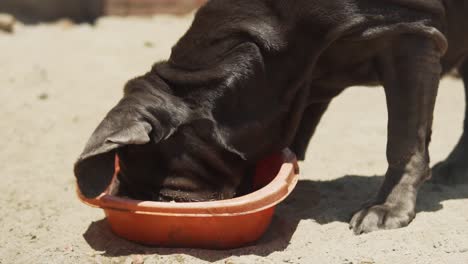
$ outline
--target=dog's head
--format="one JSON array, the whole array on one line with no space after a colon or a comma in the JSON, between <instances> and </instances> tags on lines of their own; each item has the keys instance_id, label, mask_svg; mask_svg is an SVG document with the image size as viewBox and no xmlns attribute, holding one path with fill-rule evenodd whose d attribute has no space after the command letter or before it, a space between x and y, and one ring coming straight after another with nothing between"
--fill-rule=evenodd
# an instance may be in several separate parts
<instances>
[{"instance_id":1,"label":"dog's head","mask_svg":"<svg viewBox=\"0 0 468 264\"><path fill-rule=\"evenodd\" d=\"M75 172L81 192L87 197L94 197L102 193L111 181L114 168L114 155L118 153L121 164L120 182L128 196L143 199L187 201L201 201L231 198L235 196L249 169L262 157L287 146L286 133L290 133L290 123L298 118L291 116L293 103L288 93L275 84L275 76L270 72L278 69L267 67L270 54L280 49L282 43L270 14L254 14L262 9L248 8L253 14L236 15L235 11L223 15L224 5L217 6L214 0L212 5L201 9L190 29L174 47L170 58L167 62L157 63L150 72L129 82L126 86L123 99L108 114L92 135L84 151L75 165ZM211 29L214 22L218 28Z\"/></svg>"},{"instance_id":2,"label":"dog's head","mask_svg":"<svg viewBox=\"0 0 468 264\"><path fill-rule=\"evenodd\" d=\"M234 196L248 165L242 156L224 142L220 132L216 126L216 122L199 103L191 103L174 94L167 84L153 72L131 81L126 86L124 97L107 115L92 135L85 149L75 165L75 172L81 192L87 197L96 197L109 185L113 175L115 154L119 156L121 170L119 180L124 193L134 198L185 201L198 201L228 198Z\"/></svg>"}]
</instances>

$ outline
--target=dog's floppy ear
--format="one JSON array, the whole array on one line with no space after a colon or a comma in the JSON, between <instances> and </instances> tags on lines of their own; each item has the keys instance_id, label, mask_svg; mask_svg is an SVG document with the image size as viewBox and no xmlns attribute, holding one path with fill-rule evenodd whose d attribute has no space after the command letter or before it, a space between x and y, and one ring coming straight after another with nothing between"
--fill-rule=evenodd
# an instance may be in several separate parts
<instances>
[{"instance_id":1,"label":"dog's floppy ear","mask_svg":"<svg viewBox=\"0 0 468 264\"><path fill-rule=\"evenodd\" d=\"M115 154L117 149L126 145L140 145L150 142L150 138L149 134L152 129L151 125L145 121L131 120L125 120L125 115L119 112L111 111L96 129L89 140L83 152L80 156L74 167L74 171L80 191L86 198L93 198L99 196L108 186L112 180L115 164Z\"/></svg>"},{"instance_id":2,"label":"dog's floppy ear","mask_svg":"<svg viewBox=\"0 0 468 264\"><path fill-rule=\"evenodd\" d=\"M108 186L112 180L115 163L114 164L116 150L127 145L142 145L150 142L155 144L171 136L181 124L190 119L190 108L178 97L172 95L169 87L160 77L153 73L148 73L147 75L130 80L125 87L123 99L110 111L93 133L84 150L75 164L74 171L81 193L88 198L94 198L101 194Z\"/></svg>"}]
</instances>

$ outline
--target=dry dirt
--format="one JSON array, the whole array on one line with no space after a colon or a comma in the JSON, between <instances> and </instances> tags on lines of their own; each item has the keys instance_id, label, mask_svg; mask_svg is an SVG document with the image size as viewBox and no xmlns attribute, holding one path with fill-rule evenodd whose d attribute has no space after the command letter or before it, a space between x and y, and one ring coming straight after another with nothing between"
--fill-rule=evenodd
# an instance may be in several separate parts
<instances>
[{"instance_id":1,"label":"dry dirt","mask_svg":"<svg viewBox=\"0 0 468 264\"><path fill-rule=\"evenodd\" d=\"M221 263L468 263L468 186L444 187L426 184L420 194L417 217L411 225L404 229L372 233L368 235L356 236L349 231L347 222L352 212L378 188L385 170L386 114L384 95L381 88L352 88L339 97L325 116L309 150L307 162L301 164L302 178L292 196L279 207L269 231L256 245L229 251L218 251L187 249L168 249L144 247L122 240L111 233L101 211L84 205L76 199L72 165L90 134L106 112L120 98L125 81L148 70L153 62L168 57L171 46L187 28L192 17L159 16L148 19L102 18L96 26L84 25L73 26L67 23L29 26L18 25L14 34L0 33L0 263L194 263L216 262ZM452 79L447 79L442 82L437 105L431 153L434 161L444 159L461 134L464 105L462 82Z\"/></svg>"}]
</instances>

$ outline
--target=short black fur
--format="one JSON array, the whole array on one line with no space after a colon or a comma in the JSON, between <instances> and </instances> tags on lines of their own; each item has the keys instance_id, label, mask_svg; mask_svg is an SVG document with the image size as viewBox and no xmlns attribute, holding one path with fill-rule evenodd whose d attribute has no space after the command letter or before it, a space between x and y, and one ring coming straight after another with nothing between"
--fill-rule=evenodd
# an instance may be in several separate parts
<instances>
[{"instance_id":1,"label":"short black fur","mask_svg":"<svg viewBox=\"0 0 468 264\"><path fill-rule=\"evenodd\" d=\"M129 82L126 87L124 97L97 128L75 166L75 173L84 196L94 197L103 191L110 180L114 153L120 154L122 170L119 177L125 194L138 199L193 201L224 199L234 197L251 169L260 158L289 146L303 160L310 139L332 99L348 87L356 85L384 85L389 113L387 155L389 165L385 180L377 196L353 216L350 226L356 234L407 226L415 216L415 203L419 186L430 177L428 145L430 141L434 106L440 77L460 65L463 78L468 83L467 57L468 53L468 0L319 0L315 1L299 0L211 0L198 11L191 27L174 47L168 60L154 65L150 72ZM468 166L464 163L468 157L468 135L464 133L459 144L449 158L434 169L434 181L448 183L468 182Z\"/></svg>"}]
</instances>

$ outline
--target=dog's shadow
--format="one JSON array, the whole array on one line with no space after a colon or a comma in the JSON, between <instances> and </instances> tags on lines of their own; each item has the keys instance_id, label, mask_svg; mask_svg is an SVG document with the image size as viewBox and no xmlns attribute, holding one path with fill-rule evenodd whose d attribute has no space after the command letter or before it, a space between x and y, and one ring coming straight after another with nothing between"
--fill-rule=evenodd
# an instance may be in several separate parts
<instances>
[{"instance_id":1,"label":"dog's shadow","mask_svg":"<svg viewBox=\"0 0 468 264\"><path fill-rule=\"evenodd\" d=\"M177 249L148 247L129 242L114 235L105 219L92 223L83 235L88 244L95 250L103 252L103 256L115 257L126 256L134 254L146 254L168 255L181 253L190 255L199 259L212 262L234 256L242 255L246 252L259 256L267 256L274 252L285 250L288 246L292 236L301 220L310 219L322 225L334 222L348 222L352 214L368 199L374 195L383 180L383 176L352 176L348 175L331 181L320 181L300 180L292 194L282 203L278 206L272 223L264 236L254 245L239 249L223 250ZM467 186L451 187L435 185L428 183L420 189L418 204L418 212L425 211L434 212L443 208L442 202L447 200L468 198Z\"/></svg>"}]
</instances>

